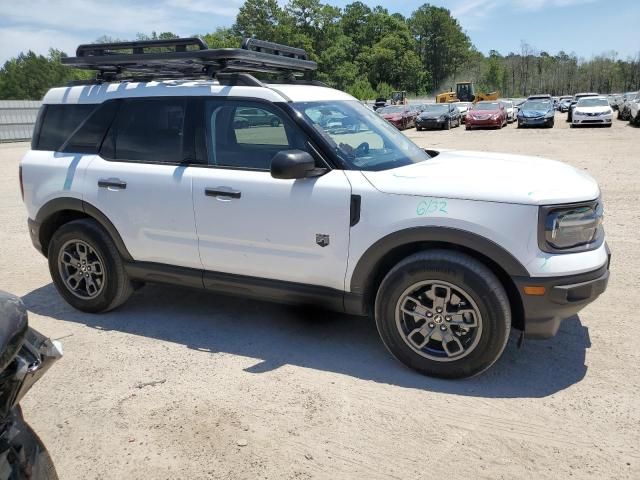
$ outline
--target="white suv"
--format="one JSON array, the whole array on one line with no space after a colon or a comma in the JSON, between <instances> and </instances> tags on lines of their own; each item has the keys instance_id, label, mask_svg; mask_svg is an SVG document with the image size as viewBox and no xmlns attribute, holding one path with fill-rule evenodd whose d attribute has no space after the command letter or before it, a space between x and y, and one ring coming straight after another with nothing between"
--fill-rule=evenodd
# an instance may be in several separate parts
<instances>
[{"instance_id":1,"label":"white suv","mask_svg":"<svg viewBox=\"0 0 640 480\"><path fill-rule=\"evenodd\" d=\"M374 315L383 342L400 361L425 374L442 377L465 377L484 371L500 357L513 327L537 338L554 336L562 320L575 314L607 288L609 256L601 224L603 208L597 183L584 172L558 162L537 158L478 152L423 150L350 95L312 82L264 83L247 74L217 72L215 80L127 81L123 71L148 74L150 68L173 69L186 77L196 58L208 69L209 58L234 57L234 71L266 68L273 56L261 42L261 50L212 50L148 53L137 43L138 54L81 50L66 62L99 71L99 78L115 80L51 89L45 97L30 150L21 161L21 179L33 244L48 258L51 276L63 299L84 312L104 312L120 306L138 286L150 281L184 285L223 293L296 304L312 304L356 315ZM302 71L314 62L300 58L272 69ZM123 69L113 78L114 65Z\"/></svg>"}]
</instances>

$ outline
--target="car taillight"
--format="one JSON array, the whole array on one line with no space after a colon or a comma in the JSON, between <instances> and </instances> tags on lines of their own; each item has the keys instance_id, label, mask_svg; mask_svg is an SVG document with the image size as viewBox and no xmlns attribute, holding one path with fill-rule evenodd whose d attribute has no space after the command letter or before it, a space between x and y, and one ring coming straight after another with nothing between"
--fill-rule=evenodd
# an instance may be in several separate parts
<instances>
[{"instance_id":1,"label":"car taillight","mask_svg":"<svg viewBox=\"0 0 640 480\"><path fill-rule=\"evenodd\" d=\"M23 180L22 169L22 165L20 165L19 168L19 178L21 197L23 201L24 199L24 193Z\"/></svg>"}]
</instances>

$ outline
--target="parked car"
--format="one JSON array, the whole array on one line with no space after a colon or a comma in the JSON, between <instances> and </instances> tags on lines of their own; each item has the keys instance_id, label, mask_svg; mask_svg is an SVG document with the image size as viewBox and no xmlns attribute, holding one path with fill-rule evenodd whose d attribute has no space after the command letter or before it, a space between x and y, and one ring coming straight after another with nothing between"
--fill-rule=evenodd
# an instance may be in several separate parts
<instances>
[{"instance_id":1,"label":"parked car","mask_svg":"<svg viewBox=\"0 0 640 480\"><path fill-rule=\"evenodd\" d=\"M635 98L631 100L628 104L630 113L630 120L635 126L640 126L640 114L639 110L640 106L640 93L638 93Z\"/></svg>"},{"instance_id":2,"label":"parked car","mask_svg":"<svg viewBox=\"0 0 640 480\"><path fill-rule=\"evenodd\" d=\"M484 128L491 127L500 129L507 125L507 115L503 103L499 101L483 101L475 104L472 109L468 112L465 125L467 131L475 128Z\"/></svg>"},{"instance_id":3,"label":"parked car","mask_svg":"<svg viewBox=\"0 0 640 480\"><path fill-rule=\"evenodd\" d=\"M619 110L619 106L622 102L622 94L613 94L613 98L611 102L612 109L617 111Z\"/></svg>"},{"instance_id":4,"label":"parked car","mask_svg":"<svg viewBox=\"0 0 640 480\"><path fill-rule=\"evenodd\" d=\"M507 123L513 123L517 118L517 113L518 109L514 106L513 102L508 100L503 100L502 102L506 111L507 117Z\"/></svg>"},{"instance_id":5,"label":"parked car","mask_svg":"<svg viewBox=\"0 0 640 480\"><path fill-rule=\"evenodd\" d=\"M453 104L459 109L461 116L461 123L465 123L468 112L473 106L473 102L457 102Z\"/></svg>"},{"instance_id":6,"label":"parked car","mask_svg":"<svg viewBox=\"0 0 640 480\"><path fill-rule=\"evenodd\" d=\"M383 97L379 97L375 100L373 108L375 112L376 111L387 106L387 99Z\"/></svg>"},{"instance_id":7,"label":"parked car","mask_svg":"<svg viewBox=\"0 0 640 480\"><path fill-rule=\"evenodd\" d=\"M622 95L621 102L618 103L618 114L617 118L621 120L630 120L631 116L630 107L629 102L637 96L639 92L627 92Z\"/></svg>"},{"instance_id":8,"label":"parked car","mask_svg":"<svg viewBox=\"0 0 640 480\"><path fill-rule=\"evenodd\" d=\"M277 116L258 108L241 108L236 110L236 113L234 119L234 125L236 129L240 129L253 127L264 126L279 127L281 123L279 118Z\"/></svg>"},{"instance_id":9,"label":"parked car","mask_svg":"<svg viewBox=\"0 0 640 480\"><path fill-rule=\"evenodd\" d=\"M28 326L28 313L22 301L14 295L0 291L0 469L3 479L57 480L57 473L45 445L24 419L20 403L31 388L62 355L61 347L58 342L53 342ZM30 407L34 409L48 408L45 401ZM48 388L59 388L56 384Z\"/></svg>"},{"instance_id":10,"label":"parked car","mask_svg":"<svg viewBox=\"0 0 640 480\"><path fill-rule=\"evenodd\" d=\"M542 126L550 128L553 128L555 116L555 109L551 100L529 100L521 106L517 116L517 127L520 128L527 126Z\"/></svg>"},{"instance_id":11,"label":"parked car","mask_svg":"<svg viewBox=\"0 0 640 480\"><path fill-rule=\"evenodd\" d=\"M568 112L573 99L573 97L568 97L570 98L565 98L561 99L558 105L558 109L561 113L565 113Z\"/></svg>"},{"instance_id":12,"label":"parked car","mask_svg":"<svg viewBox=\"0 0 640 480\"><path fill-rule=\"evenodd\" d=\"M613 111L606 97L601 96L599 97L584 97L579 100L575 106L573 113L571 127L593 125L603 125L606 127L612 127Z\"/></svg>"},{"instance_id":13,"label":"parked car","mask_svg":"<svg viewBox=\"0 0 640 480\"><path fill-rule=\"evenodd\" d=\"M582 98L591 97L596 97L600 95L597 93L592 92L588 92L586 93L579 93L575 95L569 107L568 113L567 116L567 121L570 122L572 121L572 117L574 108L578 101Z\"/></svg>"},{"instance_id":14,"label":"parked car","mask_svg":"<svg viewBox=\"0 0 640 480\"><path fill-rule=\"evenodd\" d=\"M425 105L425 109L416 117L416 129L419 131L426 129L434 128L449 129L456 126L460 126L461 122L461 114L455 104L449 103L438 103L434 104L429 104Z\"/></svg>"},{"instance_id":15,"label":"parked car","mask_svg":"<svg viewBox=\"0 0 640 480\"><path fill-rule=\"evenodd\" d=\"M400 130L411 128L415 125L415 120L417 116L416 110L408 106L400 105L395 106L387 106L376 111L383 118L388 121Z\"/></svg>"},{"instance_id":16,"label":"parked car","mask_svg":"<svg viewBox=\"0 0 640 480\"><path fill-rule=\"evenodd\" d=\"M143 52L159 42L133 43L137 53L130 59L132 43L109 44L112 55L99 55L101 44L79 47L77 57L62 57L62 64L94 71L98 83L53 88L46 93L30 149L21 160L19 180L28 216L28 230L35 248L46 255L52 279L62 299L83 312L100 313L120 307L144 282L158 282L259 299L322 307L373 318L383 341L396 358L421 373L446 378L466 377L484 372L500 358L513 328L522 329L530 338L555 336L563 319L571 317L606 290L610 257L602 230L603 204L598 184L586 173L561 162L499 153L424 150L345 92L309 84L266 84L250 74L270 68L285 77L314 68L314 62L251 50L253 39L244 42L244 49L209 49L199 40L177 39L181 62L175 62L175 53ZM235 130L232 120L238 108L260 108L282 119L280 128ZM194 61L215 67L217 80L192 81ZM324 117L359 126L351 132L328 130L317 120ZM498 102L488 102L471 111L480 113L506 117ZM243 68L243 88L228 88L239 79L225 76L225 60L231 60L231 74ZM298 49L268 43L276 51L304 57ZM157 81L148 81L148 64L161 65ZM131 80L138 68L144 72L143 80ZM201 48L194 50L183 48L196 40Z\"/></svg>"}]
</instances>

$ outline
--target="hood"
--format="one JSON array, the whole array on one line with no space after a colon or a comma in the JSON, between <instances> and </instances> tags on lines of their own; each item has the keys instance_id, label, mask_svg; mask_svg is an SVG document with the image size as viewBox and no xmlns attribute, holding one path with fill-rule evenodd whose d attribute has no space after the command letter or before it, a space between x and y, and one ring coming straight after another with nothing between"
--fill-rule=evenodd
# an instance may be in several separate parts
<instances>
[{"instance_id":1,"label":"hood","mask_svg":"<svg viewBox=\"0 0 640 480\"><path fill-rule=\"evenodd\" d=\"M577 202L596 199L601 193L595 180L586 173L564 163L536 157L469 151L444 151L432 159L419 163L379 172L362 172L375 188L383 192L393 194L465 199L523 204L542 205Z\"/></svg>"},{"instance_id":2,"label":"hood","mask_svg":"<svg viewBox=\"0 0 640 480\"><path fill-rule=\"evenodd\" d=\"M606 106L592 106L588 107L576 106L575 109L577 111L587 113L605 113L611 111L610 107Z\"/></svg>"},{"instance_id":3,"label":"hood","mask_svg":"<svg viewBox=\"0 0 640 480\"><path fill-rule=\"evenodd\" d=\"M470 110L467 115L473 116L477 116L481 117L492 116L500 113L500 110Z\"/></svg>"},{"instance_id":4,"label":"hood","mask_svg":"<svg viewBox=\"0 0 640 480\"><path fill-rule=\"evenodd\" d=\"M553 111L554 110L548 109L550 110L521 110L522 115L526 118L532 118L544 116Z\"/></svg>"}]
</instances>

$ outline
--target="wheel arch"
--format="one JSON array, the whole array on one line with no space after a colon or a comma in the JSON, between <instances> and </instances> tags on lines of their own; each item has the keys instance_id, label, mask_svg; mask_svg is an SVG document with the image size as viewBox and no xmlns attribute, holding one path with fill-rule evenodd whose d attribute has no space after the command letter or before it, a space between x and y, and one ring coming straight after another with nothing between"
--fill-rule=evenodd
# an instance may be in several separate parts
<instances>
[{"instance_id":1,"label":"wheel arch","mask_svg":"<svg viewBox=\"0 0 640 480\"><path fill-rule=\"evenodd\" d=\"M36 216L35 222L39 225L38 238L42 249L42 253L47 256L49 243L56 230L65 224L71 221L84 218L89 218L94 220L103 227L113 240L122 258L130 261L132 258L126 247L118 231L106 215L93 205L80 199L74 198L56 198L44 204L39 210Z\"/></svg>"},{"instance_id":2,"label":"wheel arch","mask_svg":"<svg viewBox=\"0 0 640 480\"><path fill-rule=\"evenodd\" d=\"M525 267L511 254L498 244L479 235L463 230L446 227L416 227L395 232L379 240L366 250L356 265L350 280L350 293L363 297L365 308L371 311L380 283L393 266L406 257L420 251L437 248L457 251L467 254L484 264L498 277L508 296L512 313L512 326L524 331L524 309L520 295L512 277L529 275Z\"/></svg>"}]
</instances>

